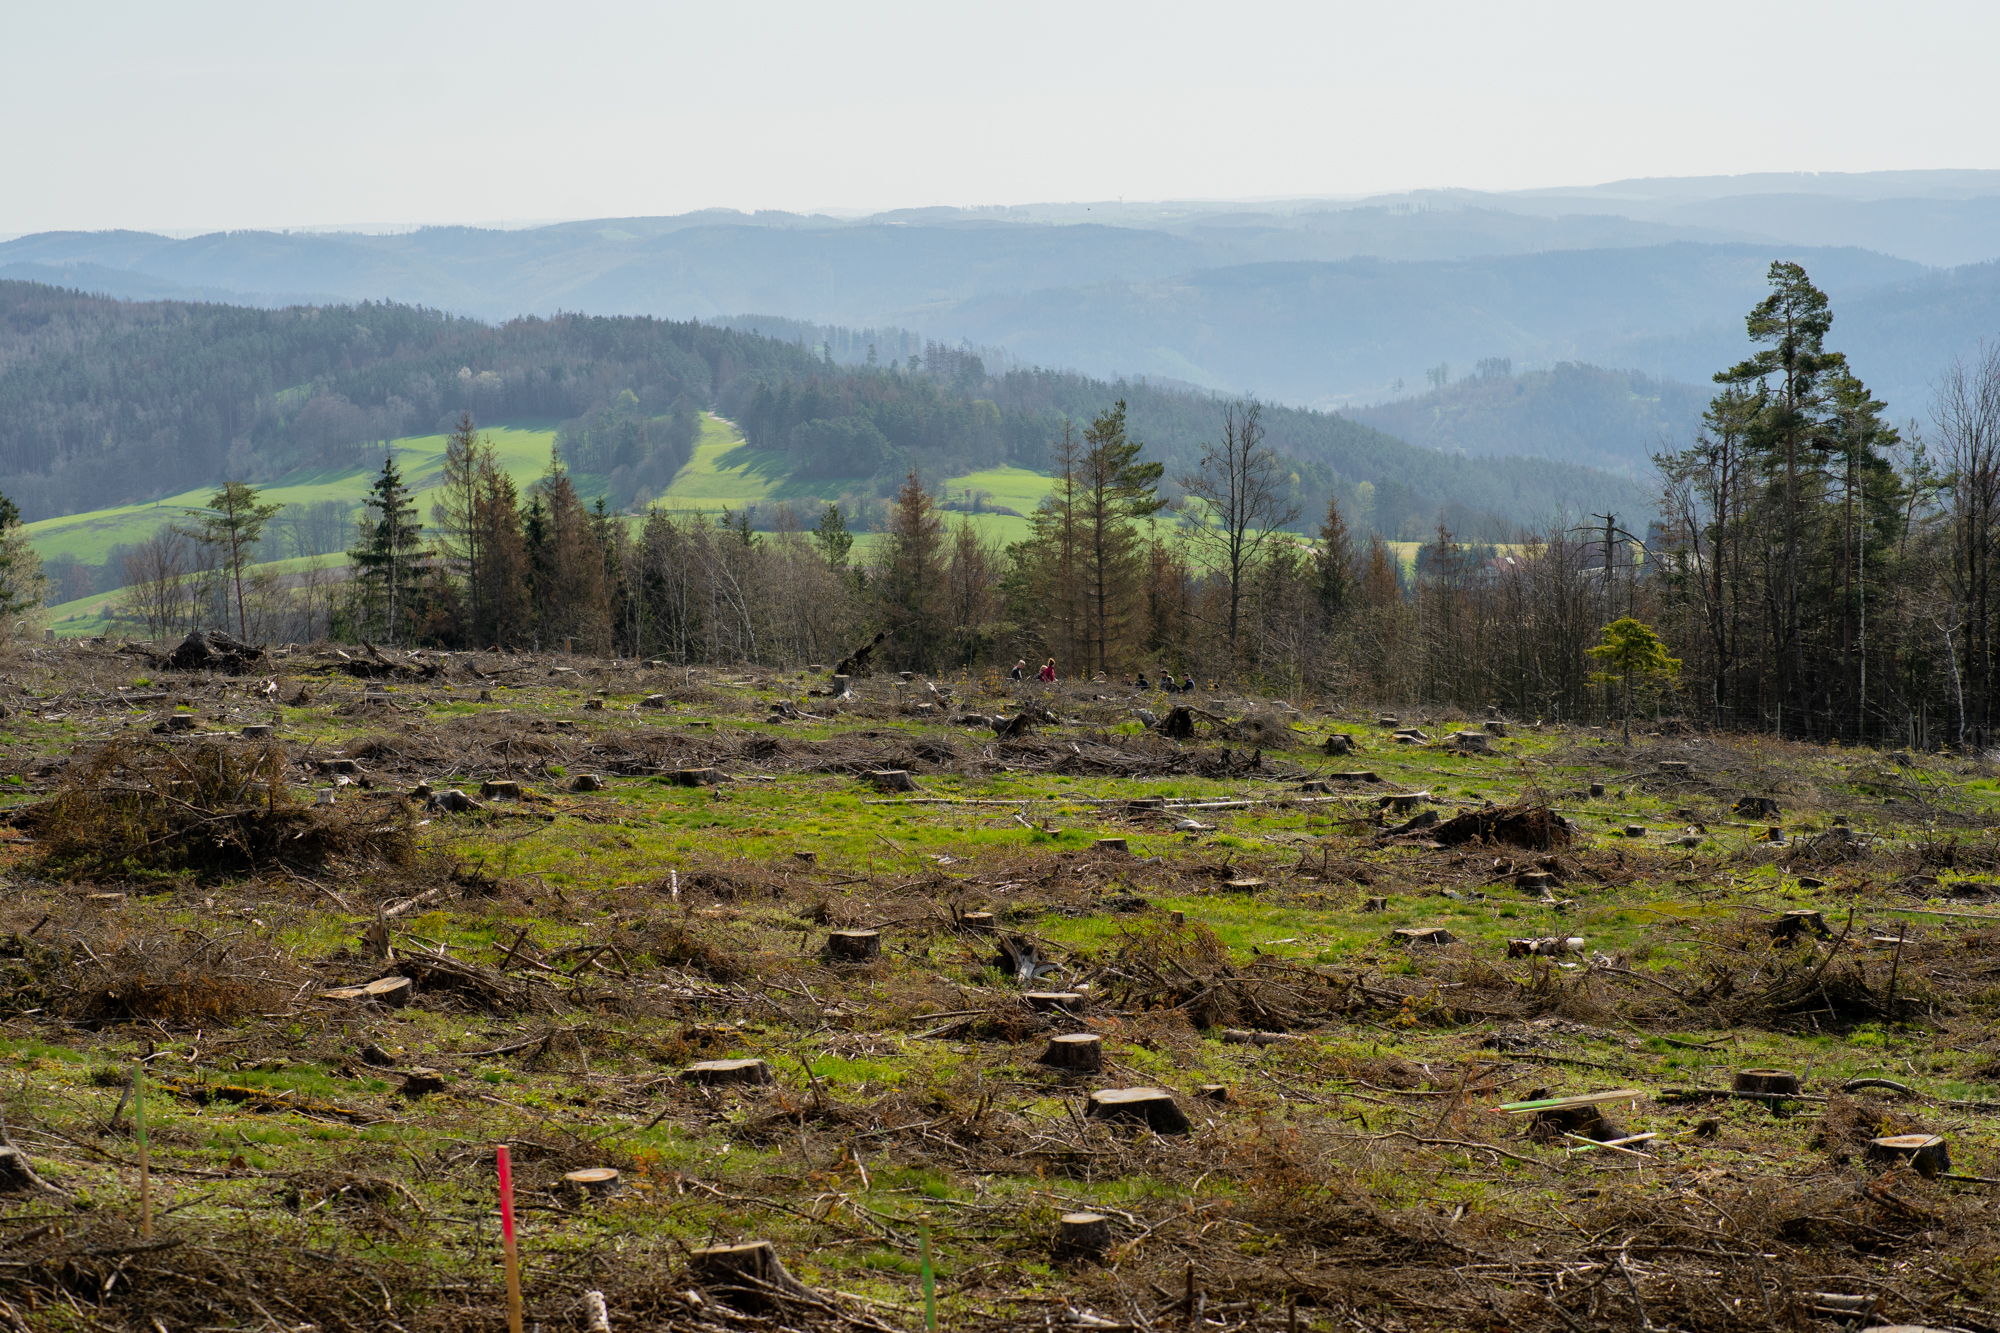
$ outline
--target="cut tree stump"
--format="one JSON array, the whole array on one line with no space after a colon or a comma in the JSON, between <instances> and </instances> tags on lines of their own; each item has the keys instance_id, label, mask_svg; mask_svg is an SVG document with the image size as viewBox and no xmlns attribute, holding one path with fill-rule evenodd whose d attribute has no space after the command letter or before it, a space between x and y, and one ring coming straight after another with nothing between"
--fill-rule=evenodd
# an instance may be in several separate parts
<instances>
[{"instance_id":1,"label":"cut tree stump","mask_svg":"<svg viewBox=\"0 0 2000 1333\"><path fill-rule=\"evenodd\" d=\"M600 698L591 698L584 703L584 707L586 711L603 711L605 708L605 701Z\"/></svg>"},{"instance_id":2,"label":"cut tree stump","mask_svg":"<svg viewBox=\"0 0 2000 1333\"><path fill-rule=\"evenodd\" d=\"M320 772L329 774L357 775L361 770L356 760L341 758L319 760L317 766Z\"/></svg>"},{"instance_id":3,"label":"cut tree stump","mask_svg":"<svg viewBox=\"0 0 2000 1333\"><path fill-rule=\"evenodd\" d=\"M1222 1103L1227 1103L1230 1099L1230 1091L1228 1085L1222 1084L1204 1084L1198 1089L1197 1096L1203 1100Z\"/></svg>"},{"instance_id":4,"label":"cut tree stump","mask_svg":"<svg viewBox=\"0 0 2000 1333\"><path fill-rule=\"evenodd\" d=\"M1094 1257L1107 1253L1111 1246L1110 1219L1102 1215L1078 1212L1060 1216L1056 1249L1059 1254L1077 1257Z\"/></svg>"},{"instance_id":5,"label":"cut tree stump","mask_svg":"<svg viewBox=\"0 0 2000 1333\"><path fill-rule=\"evenodd\" d=\"M1735 1091L1771 1095L1792 1095L1799 1093L1800 1085L1797 1075L1789 1071L1770 1069L1746 1069L1735 1072L1731 1088Z\"/></svg>"},{"instance_id":6,"label":"cut tree stump","mask_svg":"<svg viewBox=\"0 0 2000 1333\"><path fill-rule=\"evenodd\" d=\"M415 984L409 977L390 976L361 985L330 989L321 993L321 998L340 1003L378 1003L395 1009L408 1004L415 994Z\"/></svg>"},{"instance_id":7,"label":"cut tree stump","mask_svg":"<svg viewBox=\"0 0 2000 1333\"><path fill-rule=\"evenodd\" d=\"M726 779L719 769L711 768L693 768L676 770L664 776L670 785L693 787L717 785Z\"/></svg>"},{"instance_id":8,"label":"cut tree stump","mask_svg":"<svg viewBox=\"0 0 2000 1333\"><path fill-rule=\"evenodd\" d=\"M1097 839L1095 844L1097 851L1120 854L1125 854L1129 852L1129 845L1127 839L1119 837Z\"/></svg>"},{"instance_id":9,"label":"cut tree stump","mask_svg":"<svg viewBox=\"0 0 2000 1333\"><path fill-rule=\"evenodd\" d=\"M881 791L915 791L915 784L906 770L873 770L866 773L865 779Z\"/></svg>"},{"instance_id":10,"label":"cut tree stump","mask_svg":"<svg viewBox=\"0 0 2000 1333\"><path fill-rule=\"evenodd\" d=\"M1447 745L1454 750L1465 753L1490 754L1489 737L1483 732L1467 732L1455 734L1448 738Z\"/></svg>"},{"instance_id":11,"label":"cut tree stump","mask_svg":"<svg viewBox=\"0 0 2000 1333\"><path fill-rule=\"evenodd\" d=\"M430 803L447 812L456 813L477 811L484 808L478 803L459 789L447 789L430 797Z\"/></svg>"},{"instance_id":12,"label":"cut tree stump","mask_svg":"<svg viewBox=\"0 0 2000 1333\"><path fill-rule=\"evenodd\" d=\"M1326 781L1377 783L1381 781L1379 775L1373 771L1362 770L1330 773L1326 775Z\"/></svg>"},{"instance_id":13,"label":"cut tree stump","mask_svg":"<svg viewBox=\"0 0 2000 1333\"><path fill-rule=\"evenodd\" d=\"M1589 784L1588 791L1589 796L1593 798L1600 798L1604 795L1605 789L1602 783L1593 782Z\"/></svg>"},{"instance_id":14,"label":"cut tree stump","mask_svg":"<svg viewBox=\"0 0 2000 1333\"><path fill-rule=\"evenodd\" d=\"M1266 886L1266 881L1258 878L1241 878L1226 881L1223 887L1236 892L1253 893Z\"/></svg>"},{"instance_id":15,"label":"cut tree stump","mask_svg":"<svg viewBox=\"0 0 2000 1333\"><path fill-rule=\"evenodd\" d=\"M1371 897L1366 900L1361 908L1362 912L1385 912L1388 907L1388 900L1384 897Z\"/></svg>"},{"instance_id":16,"label":"cut tree stump","mask_svg":"<svg viewBox=\"0 0 2000 1333\"><path fill-rule=\"evenodd\" d=\"M1626 838L1644 838L1648 831L1645 826L1637 825L1627 825L1622 832Z\"/></svg>"},{"instance_id":17,"label":"cut tree stump","mask_svg":"<svg viewBox=\"0 0 2000 1333\"><path fill-rule=\"evenodd\" d=\"M574 793L589 793L603 791L606 785L600 777L589 774L582 774L573 779L569 785L569 790Z\"/></svg>"},{"instance_id":18,"label":"cut tree stump","mask_svg":"<svg viewBox=\"0 0 2000 1333\"><path fill-rule=\"evenodd\" d=\"M1550 956L1580 952L1586 942L1582 937L1541 937L1537 938L1508 939L1507 944L1507 957L1512 958L1534 956Z\"/></svg>"},{"instance_id":19,"label":"cut tree stump","mask_svg":"<svg viewBox=\"0 0 2000 1333\"><path fill-rule=\"evenodd\" d=\"M1027 992L1023 997L1031 1007L1040 1012L1076 1012L1083 1007L1087 996L1077 992L1056 991L1052 992Z\"/></svg>"},{"instance_id":20,"label":"cut tree stump","mask_svg":"<svg viewBox=\"0 0 2000 1333\"><path fill-rule=\"evenodd\" d=\"M996 929L997 919L993 913L981 911L963 913L958 920L962 929L983 933L989 933Z\"/></svg>"},{"instance_id":21,"label":"cut tree stump","mask_svg":"<svg viewBox=\"0 0 2000 1333\"><path fill-rule=\"evenodd\" d=\"M1184 1134L1190 1131L1190 1122L1169 1093L1158 1088L1101 1089L1091 1094L1087 1114L1091 1118L1142 1123L1158 1134Z\"/></svg>"},{"instance_id":22,"label":"cut tree stump","mask_svg":"<svg viewBox=\"0 0 2000 1333\"><path fill-rule=\"evenodd\" d=\"M1427 944L1441 947L1455 942L1456 938L1447 930L1441 927L1404 927L1393 929L1390 935L1390 942L1405 945Z\"/></svg>"},{"instance_id":23,"label":"cut tree stump","mask_svg":"<svg viewBox=\"0 0 2000 1333\"><path fill-rule=\"evenodd\" d=\"M1688 776L1690 769L1689 761L1667 760L1660 760L1657 766L1663 775L1675 777L1684 777Z\"/></svg>"},{"instance_id":24,"label":"cut tree stump","mask_svg":"<svg viewBox=\"0 0 2000 1333\"><path fill-rule=\"evenodd\" d=\"M1745 794L1737 799L1732 806L1733 813L1746 818L1766 818L1778 815L1780 811L1778 802L1773 798L1749 794Z\"/></svg>"},{"instance_id":25,"label":"cut tree stump","mask_svg":"<svg viewBox=\"0 0 2000 1333\"><path fill-rule=\"evenodd\" d=\"M32 1188L35 1184L33 1173L25 1157L15 1148L0 1146L0 1191L15 1192Z\"/></svg>"},{"instance_id":26,"label":"cut tree stump","mask_svg":"<svg viewBox=\"0 0 2000 1333\"><path fill-rule=\"evenodd\" d=\"M663 710L669 707L670 702L666 694L654 694L643 697L637 706L642 709L657 710Z\"/></svg>"},{"instance_id":27,"label":"cut tree stump","mask_svg":"<svg viewBox=\"0 0 2000 1333\"><path fill-rule=\"evenodd\" d=\"M1342 733L1337 733L1327 737L1322 747L1324 752L1329 755L1346 755L1354 752L1354 744L1352 736Z\"/></svg>"},{"instance_id":28,"label":"cut tree stump","mask_svg":"<svg viewBox=\"0 0 2000 1333\"><path fill-rule=\"evenodd\" d=\"M412 1067L404 1070L404 1081L399 1090L399 1095L412 1098L442 1092L448 1088L448 1081L439 1071L426 1067Z\"/></svg>"},{"instance_id":29,"label":"cut tree stump","mask_svg":"<svg viewBox=\"0 0 2000 1333\"><path fill-rule=\"evenodd\" d=\"M1040 1059L1041 1063L1071 1072L1095 1074L1101 1072L1103 1065L1101 1036L1089 1033L1060 1034L1053 1038Z\"/></svg>"},{"instance_id":30,"label":"cut tree stump","mask_svg":"<svg viewBox=\"0 0 2000 1333\"><path fill-rule=\"evenodd\" d=\"M1765 931L1777 942L1795 942L1808 933L1823 939L1831 938L1831 932L1827 926L1822 913L1811 909L1796 909L1785 912L1773 920L1763 923Z\"/></svg>"},{"instance_id":31,"label":"cut tree stump","mask_svg":"<svg viewBox=\"0 0 2000 1333\"><path fill-rule=\"evenodd\" d=\"M1936 1135L1916 1133L1871 1139L1867 1144L1865 1156L1868 1161L1890 1164L1909 1164L1928 1178L1951 1172L1951 1164L1946 1140Z\"/></svg>"},{"instance_id":32,"label":"cut tree stump","mask_svg":"<svg viewBox=\"0 0 2000 1333\"><path fill-rule=\"evenodd\" d=\"M765 1085L775 1081L767 1062L760 1059L745 1058L696 1062L684 1068L681 1073L681 1080L708 1085L722 1085L737 1084Z\"/></svg>"},{"instance_id":33,"label":"cut tree stump","mask_svg":"<svg viewBox=\"0 0 2000 1333\"><path fill-rule=\"evenodd\" d=\"M1483 729L1488 735L1503 738L1509 735L1507 723L1496 720L1488 720L1483 723Z\"/></svg>"},{"instance_id":34,"label":"cut tree stump","mask_svg":"<svg viewBox=\"0 0 2000 1333\"><path fill-rule=\"evenodd\" d=\"M826 945L826 955L830 961L857 964L873 962L880 957L880 937L878 932L867 930L830 932Z\"/></svg>"},{"instance_id":35,"label":"cut tree stump","mask_svg":"<svg viewBox=\"0 0 2000 1333\"><path fill-rule=\"evenodd\" d=\"M752 1311L772 1307L775 1296L785 1294L807 1296L811 1293L783 1266L771 1241L756 1241L734 1245L713 1246L695 1250L690 1255L692 1275L698 1283L716 1293L725 1293L728 1304Z\"/></svg>"},{"instance_id":36,"label":"cut tree stump","mask_svg":"<svg viewBox=\"0 0 2000 1333\"><path fill-rule=\"evenodd\" d=\"M247 739L268 739L274 734L274 727L269 724L251 724L241 728L240 732L241 736Z\"/></svg>"},{"instance_id":37,"label":"cut tree stump","mask_svg":"<svg viewBox=\"0 0 2000 1333\"><path fill-rule=\"evenodd\" d=\"M1396 729L1399 725L1399 719L1393 715L1379 715L1377 721L1377 725L1391 730Z\"/></svg>"},{"instance_id":38,"label":"cut tree stump","mask_svg":"<svg viewBox=\"0 0 2000 1333\"><path fill-rule=\"evenodd\" d=\"M489 799L500 797L511 799L521 799L522 789L518 782L511 780L489 780L482 783L480 791L481 797Z\"/></svg>"},{"instance_id":39,"label":"cut tree stump","mask_svg":"<svg viewBox=\"0 0 2000 1333\"><path fill-rule=\"evenodd\" d=\"M605 1197L617 1191L620 1183L620 1172L613 1168L598 1167L581 1169L565 1173L562 1178L565 1187L573 1193L587 1197Z\"/></svg>"},{"instance_id":40,"label":"cut tree stump","mask_svg":"<svg viewBox=\"0 0 2000 1333\"><path fill-rule=\"evenodd\" d=\"M1376 804L1380 807L1398 813L1406 814L1414 811L1430 801L1431 795L1429 791L1397 793L1376 798Z\"/></svg>"},{"instance_id":41,"label":"cut tree stump","mask_svg":"<svg viewBox=\"0 0 2000 1333\"><path fill-rule=\"evenodd\" d=\"M1528 871L1517 874L1515 878L1515 886L1524 891L1549 892L1558 886L1555 876L1551 873L1540 871Z\"/></svg>"},{"instance_id":42,"label":"cut tree stump","mask_svg":"<svg viewBox=\"0 0 2000 1333\"><path fill-rule=\"evenodd\" d=\"M197 729L199 718L192 714L174 714L167 719L166 724L169 731L178 732L191 732Z\"/></svg>"}]
</instances>

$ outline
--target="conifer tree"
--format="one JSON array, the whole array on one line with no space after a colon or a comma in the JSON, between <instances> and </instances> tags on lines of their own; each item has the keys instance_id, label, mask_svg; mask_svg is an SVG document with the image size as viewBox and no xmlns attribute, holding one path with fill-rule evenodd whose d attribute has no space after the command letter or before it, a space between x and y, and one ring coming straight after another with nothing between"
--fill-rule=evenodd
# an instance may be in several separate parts
<instances>
[{"instance_id":1,"label":"conifer tree","mask_svg":"<svg viewBox=\"0 0 2000 1333\"><path fill-rule=\"evenodd\" d=\"M417 519L415 504L393 456L389 454L364 503L374 517L361 521L360 544L347 553L356 570L356 583L365 633L380 632L386 642L394 643L418 620L411 614L423 555L421 547L422 525Z\"/></svg>"},{"instance_id":2,"label":"conifer tree","mask_svg":"<svg viewBox=\"0 0 2000 1333\"><path fill-rule=\"evenodd\" d=\"M1076 493L1080 564L1088 619L1088 657L1083 668L1110 672L1113 652L1123 648L1132 627L1146 572L1139 522L1155 515L1167 503L1156 494L1163 471L1162 464L1138 462L1144 444L1127 436L1127 404L1121 399L1110 409L1099 414L1086 430Z\"/></svg>"},{"instance_id":3,"label":"conifer tree","mask_svg":"<svg viewBox=\"0 0 2000 1333\"><path fill-rule=\"evenodd\" d=\"M913 670L930 670L940 661L946 645L948 608L942 522L916 470L912 468L898 492L875 589L884 627L891 636L891 657Z\"/></svg>"},{"instance_id":4,"label":"conifer tree","mask_svg":"<svg viewBox=\"0 0 2000 1333\"><path fill-rule=\"evenodd\" d=\"M258 504L258 490L242 482L227 482L212 495L205 509L186 511L197 524L185 534L213 551L234 590L240 637L248 639L244 591L244 569L251 562L268 520L284 507L280 504Z\"/></svg>"}]
</instances>

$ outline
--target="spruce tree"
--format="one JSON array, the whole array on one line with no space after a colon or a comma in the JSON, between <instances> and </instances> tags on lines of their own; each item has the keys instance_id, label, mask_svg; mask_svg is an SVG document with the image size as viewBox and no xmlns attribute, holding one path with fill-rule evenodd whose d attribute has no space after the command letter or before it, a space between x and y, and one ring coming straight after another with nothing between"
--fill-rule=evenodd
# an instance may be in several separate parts
<instances>
[{"instance_id":1,"label":"spruce tree","mask_svg":"<svg viewBox=\"0 0 2000 1333\"><path fill-rule=\"evenodd\" d=\"M372 632L378 627L386 642L394 643L418 622L414 612L422 558L421 541L423 526L417 519L415 504L393 456L389 454L364 503L373 519L363 519L360 544L347 553L355 568L364 625Z\"/></svg>"},{"instance_id":2,"label":"spruce tree","mask_svg":"<svg viewBox=\"0 0 2000 1333\"><path fill-rule=\"evenodd\" d=\"M1083 669L1110 672L1113 652L1124 647L1146 575L1139 521L1152 517L1167 503L1156 494L1163 471L1162 464L1138 462L1144 444L1127 436L1126 403L1121 398L1113 408L1099 414L1085 431L1077 492L1081 564L1088 619L1088 657Z\"/></svg>"}]
</instances>

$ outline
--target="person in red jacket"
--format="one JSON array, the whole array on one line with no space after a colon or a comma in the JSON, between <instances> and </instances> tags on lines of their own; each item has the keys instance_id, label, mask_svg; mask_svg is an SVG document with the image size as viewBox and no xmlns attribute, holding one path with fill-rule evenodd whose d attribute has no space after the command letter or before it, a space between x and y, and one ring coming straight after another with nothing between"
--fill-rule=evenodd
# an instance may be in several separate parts
<instances>
[{"instance_id":1,"label":"person in red jacket","mask_svg":"<svg viewBox=\"0 0 2000 1333\"><path fill-rule=\"evenodd\" d=\"M1056 683L1055 659L1051 657L1045 663L1038 674L1038 679L1044 683Z\"/></svg>"}]
</instances>

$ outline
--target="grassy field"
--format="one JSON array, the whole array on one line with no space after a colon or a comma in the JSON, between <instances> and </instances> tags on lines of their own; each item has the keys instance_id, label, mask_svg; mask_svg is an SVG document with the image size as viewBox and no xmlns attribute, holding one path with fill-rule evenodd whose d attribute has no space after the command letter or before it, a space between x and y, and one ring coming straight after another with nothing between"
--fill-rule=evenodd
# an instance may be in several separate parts
<instances>
[{"instance_id":1,"label":"grassy field","mask_svg":"<svg viewBox=\"0 0 2000 1333\"><path fill-rule=\"evenodd\" d=\"M0 728L0 1052L7 1131L48 1187L0 1195L0 1302L38 1328L265 1327L259 1308L323 1328L500 1326L493 1143L515 1157L529 1322L579 1328L578 1295L601 1290L616 1328L750 1329L767 1299L790 1328L923 1328L927 1262L942 1329L1751 1329L1832 1327L1846 1317L1986 1330L2000 1290L1990 1179L2000 1175L2000 795L1991 763L1671 733L1619 745L1608 732L1404 717L1424 734L1399 741L1372 714L1203 694L1199 734L1175 743L1144 724L1178 699L967 678L863 680L842 700L800 675L543 657L296 655L212 678L76 645L4 664L20 690ZM804 1290L734 1290L704 1246L764 1239ZM1609 1090L1619 1130L1518 1114L1511 1102ZM1922 1131L1949 1141L1946 1174L1869 1159L1872 1137ZM1796 1071L1799 1093L1770 1103L1729 1097L1733 1071L1753 1066ZM1101 1092L1160 1089L1185 1123L1116 1120ZM132 1069L143 1060L154 1239L143 1238ZM1107 1249L1065 1250L1059 1219L1083 1211L1108 1219ZM400 1008L343 1000L337 988L383 978L415 992ZM704 1060L762 1060L762 1083L704 1084ZM1050 1064L1057 1037L1096 1037L1100 1069ZM1048 719L1004 740L983 719L1047 707ZM565 1173L615 1168L617 1189L587 1196ZM838 962L834 934L840 935L879 956Z\"/></svg>"}]
</instances>

